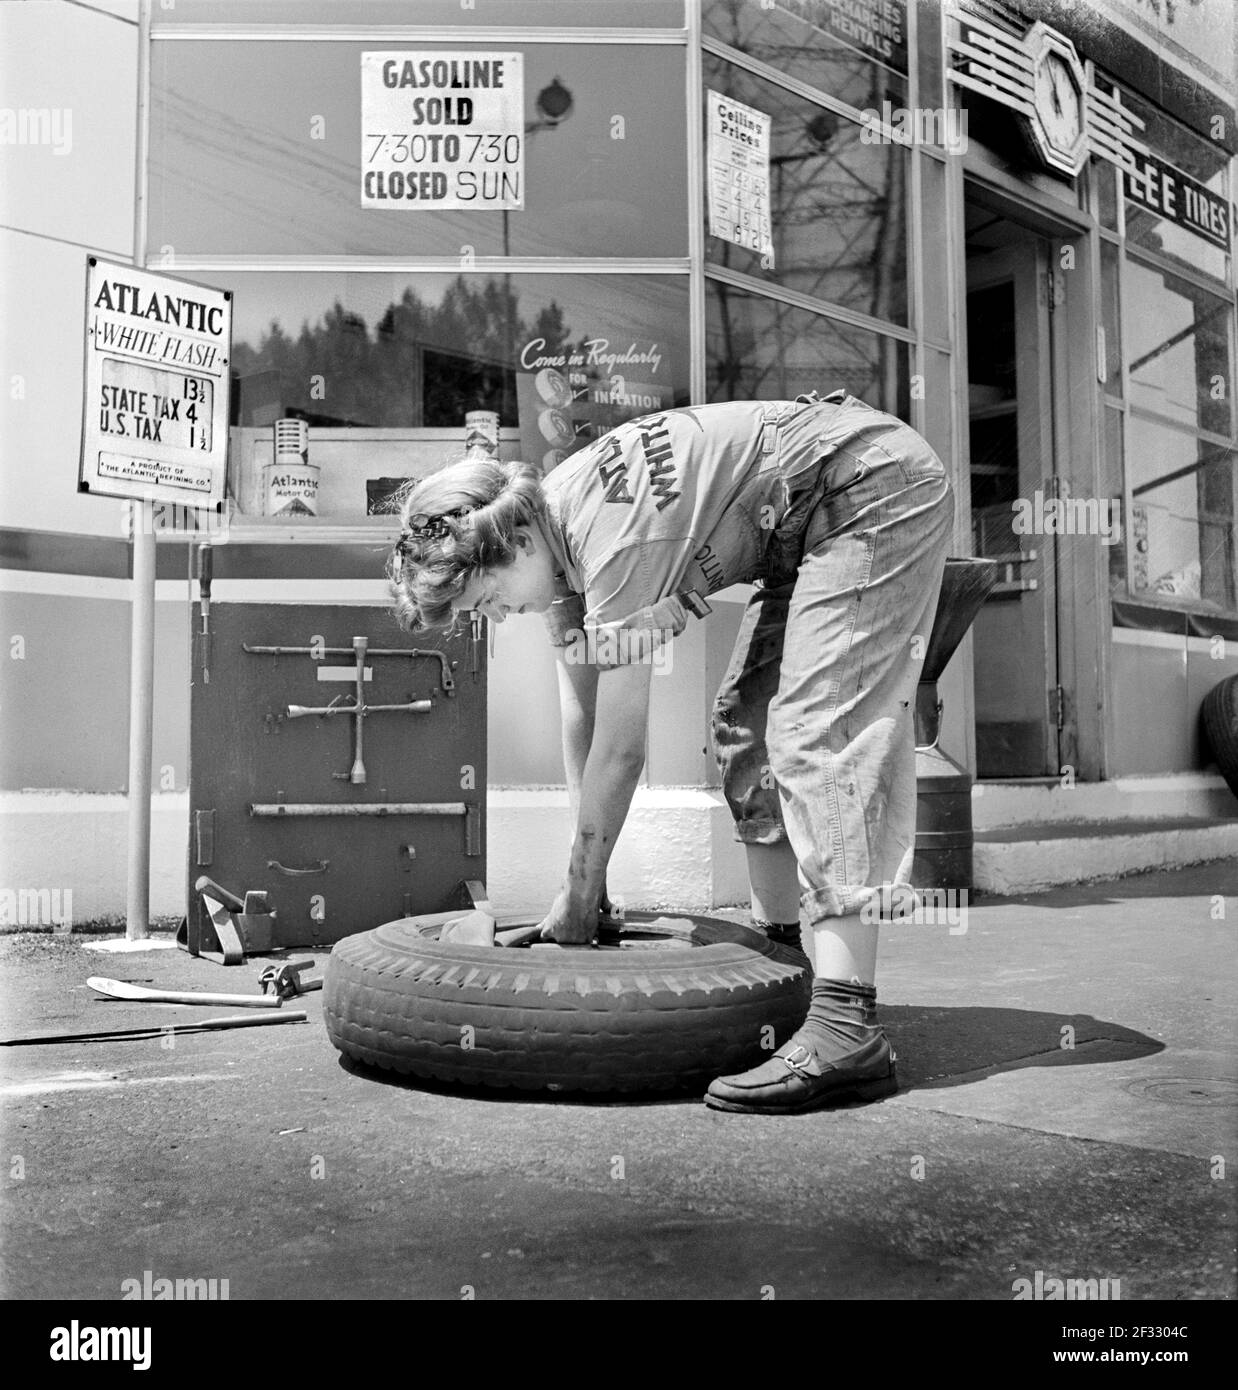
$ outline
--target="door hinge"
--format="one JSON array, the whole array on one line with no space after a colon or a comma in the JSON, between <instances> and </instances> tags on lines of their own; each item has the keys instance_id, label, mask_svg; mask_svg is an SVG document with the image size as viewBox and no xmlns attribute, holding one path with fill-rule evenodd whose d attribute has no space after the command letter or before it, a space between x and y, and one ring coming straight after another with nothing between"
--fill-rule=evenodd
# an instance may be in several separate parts
<instances>
[{"instance_id":1,"label":"door hinge","mask_svg":"<svg viewBox=\"0 0 1238 1390\"><path fill-rule=\"evenodd\" d=\"M1048 690L1049 716L1051 724L1059 731L1063 729L1065 725L1066 696L1063 687L1056 685Z\"/></svg>"},{"instance_id":2,"label":"door hinge","mask_svg":"<svg viewBox=\"0 0 1238 1390\"><path fill-rule=\"evenodd\" d=\"M1045 277L1045 297L1047 306L1050 313L1062 305L1065 299L1065 276L1059 272L1052 270L1048 270Z\"/></svg>"},{"instance_id":3,"label":"door hinge","mask_svg":"<svg viewBox=\"0 0 1238 1390\"><path fill-rule=\"evenodd\" d=\"M215 820L215 809L203 809L194 811L195 849L196 867L213 867Z\"/></svg>"}]
</instances>

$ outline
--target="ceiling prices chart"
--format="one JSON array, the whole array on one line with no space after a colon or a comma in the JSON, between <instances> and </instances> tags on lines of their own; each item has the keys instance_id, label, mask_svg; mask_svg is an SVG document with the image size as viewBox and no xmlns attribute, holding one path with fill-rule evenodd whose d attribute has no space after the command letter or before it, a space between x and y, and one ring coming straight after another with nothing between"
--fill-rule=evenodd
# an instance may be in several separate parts
<instances>
[{"instance_id":1,"label":"ceiling prices chart","mask_svg":"<svg viewBox=\"0 0 1238 1390\"><path fill-rule=\"evenodd\" d=\"M524 56L517 52L490 53L401 51L364 51L361 56L362 163L360 198L363 208L416 210L521 210L524 205Z\"/></svg>"},{"instance_id":2,"label":"ceiling prices chart","mask_svg":"<svg viewBox=\"0 0 1238 1390\"><path fill-rule=\"evenodd\" d=\"M771 269L774 261L770 191L770 138L772 118L768 115L713 90L708 91L707 162L709 233L759 253Z\"/></svg>"}]
</instances>

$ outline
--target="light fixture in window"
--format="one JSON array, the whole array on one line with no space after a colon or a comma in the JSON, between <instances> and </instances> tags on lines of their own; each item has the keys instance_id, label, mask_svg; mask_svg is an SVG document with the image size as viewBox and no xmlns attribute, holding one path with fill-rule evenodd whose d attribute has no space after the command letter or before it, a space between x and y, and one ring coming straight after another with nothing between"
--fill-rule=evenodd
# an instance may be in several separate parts
<instances>
[{"instance_id":1,"label":"light fixture in window","mask_svg":"<svg viewBox=\"0 0 1238 1390\"><path fill-rule=\"evenodd\" d=\"M805 123L806 132L812 141L822 150L828 146L837 134L839 127L839 117L831 111L821 110Z\"/></svg>"},{"instance_id":2,"label":"light fixture in window","mask_svg":"<svg viewBox=\"0 0 1238 1390\"><path fill-rule=\"evenodd\" d=\"M555 126L571 114L574 104L573 94L562 83L557 75L551 83L540 91L536 99L536 108L546 126Z\"/></svg>"}]
</instances>

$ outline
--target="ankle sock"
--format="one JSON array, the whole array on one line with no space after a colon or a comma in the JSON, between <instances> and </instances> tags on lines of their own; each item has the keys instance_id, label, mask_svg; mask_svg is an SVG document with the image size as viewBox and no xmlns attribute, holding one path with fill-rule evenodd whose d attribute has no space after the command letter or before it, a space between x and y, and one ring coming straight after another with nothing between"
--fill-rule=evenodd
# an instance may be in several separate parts
<instances>
[{"instance_id":1,"label":"ankle sock","mask_svg":"<svg viewBox=\"0 0 1238 1390\"><path fill-rule=\"evenodd\" d=\"M754 917L752 925L770 940L778 944L787 946L796 951L803 952L800 925L798 921L790 923L775 923Z\"/></svg>"},{"instance_id":2,"label":"ankle sock","mask_svg":"<svg viewBox=\"0 0 1238 1390\"><path fill-rule=\"evenodd\" d=\"M855 1051L881 1034L882 1030L876 1014L876 991L874 986L817 977L813 982L811 1001L807 1017L791 1041L811 1049L821 1061L836 1061Z\"/></svg>"}]
</instances>

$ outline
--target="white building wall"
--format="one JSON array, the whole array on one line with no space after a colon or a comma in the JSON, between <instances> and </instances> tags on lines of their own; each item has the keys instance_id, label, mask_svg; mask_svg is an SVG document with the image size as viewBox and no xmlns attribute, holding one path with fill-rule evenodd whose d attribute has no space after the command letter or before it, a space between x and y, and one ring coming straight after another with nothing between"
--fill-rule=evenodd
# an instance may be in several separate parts
<instances>
[{"instance_id":1,"label":"white building wall","mask_svg":"<svg viewBox=\"0 0 1238 1390\"><path fill-rule=\"evenodd\" d=\"M5 526L118 536L124 503L77 495L84 329L85 260L88 253L131 262L133 247L138 50L137 0L115 0L105 7L91 8L50 0L0 5L0 225L0 258L4 311L0 318L0 517Z\"/></svg>"}]
</instances>

